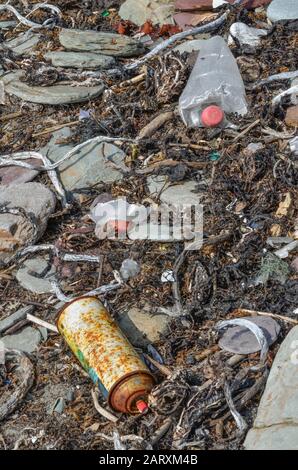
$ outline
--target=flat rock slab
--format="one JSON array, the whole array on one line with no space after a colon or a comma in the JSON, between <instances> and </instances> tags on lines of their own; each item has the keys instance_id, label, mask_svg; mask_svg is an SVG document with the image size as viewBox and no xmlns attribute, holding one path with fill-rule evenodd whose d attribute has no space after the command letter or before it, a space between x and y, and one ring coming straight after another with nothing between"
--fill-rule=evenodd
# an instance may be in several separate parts
<instances>
[{"instance_id":1,"label":"flat rock slab","mask_svg":"<svg viewBox=\"0 0 298 470\"><path fill-rule=\"evenodd\" d=\"M5 91L9 94L12 94L25 101L42 104L55 105L70 104L88 101L97 97L103 93L104 89L104 85L102 85L91 87L81 86L73 87L69 85L55 85L47 87L35 86L30 86L20 80L23 72L19 71L18 72L10 73L1 77L5 87Z\"/></svg>"},{"instance_id":2,"label":"flat rock slab","mask_svg":"<svg viewBox=\"0 0 298 470\"><path fill-rule=\"evenodd\" d=\"M251 331L244 327L236 326L228 328L219 341L219 346L225 350L237 354L249 354L257 352L261 349L256 337ZM278 337L280 330L280 326L276 321L269 317L257 316L259 317L246 317L241 319L249 320L261 328L267 340L269 345L273 344Z\"/></svg>"},{"instance_id":3,"label":"flat rock slab","mask_svg":"<svg viewBox=\"0 0 298 470\"><path fill-rule=\"evenodd\" d=\"M53 265L48 273L42 278L34 276L34 273L40 274L47 268L48 263L43 257L37 257L26 260L16 274L16 278L21 286L26 289L32 292L37 294L41 294L53 292L53 289L51 285L51 281L54 280L56 271Z\"/></svg>"},{"instance_id":4,"label":"flat rock slab","mask_svg":"<svg viewBox=\"0 0 298 470\"><path fill-rule=\"evenodd\" d=\"M44 54L44 58L50 61L52 65L56 67L60 67L82 69L104 69L111 68L115 65L116 61L113 57L95 53L89 52L71 52L55 51Z\"/></svg>"},{"instance_id":5,"label":"flat rock slab","mask_svg":"<svg viewBox=\"0 0 298 470\"><path fill-rule=\"evenodd\" d=\"M0 186L0 204L9 208L21 208L28 214L34 217L37 228L37 232L32 243L36 242L43 234L46 228L48 219L50 215L55 210L56 199L51 190L39 183L24 183L24 184L5 186ZM8 262L11 257L17 249L21 247L33 238L33 227L29 220L22 215L17 215L4 213L0 215L0 264Z\"/></svg>"},{"instance_id":6,"label":"flat rock slab","mask_svg":"<svg viewBox=\"0 0 298 470\"><path fill-rule=\"evenodd\" d=\"M125 155L123 151L112 144L100 143L96 144L92 143L86 145L77 152L69 159L59 166L59 175L62 183L67 191L71 191L92 186L97 183L110 183L123 179L123 173L117 168L121 168L124 172L129 170L124 163ZM43 153L47 152L48 157L52 162L56 162L64 156L69 151L73 148L71 145L59 144L59 140L70 136L71 132L68 127L54 133L49 143L40 151Z\"/></svg>"},{"instance_id":7,"label":"flat rock slab","mask_svg":"<svg viewBox=\"0 0 298 470\"><path fill-rule=\"evenodd\" d=\"M298 376L297 372L298 362L298 326L295 326L289 333L282 344L277 354L273 363L263 396L262 396L254 426L248 433L244 445L247 450L298 450L298 441L297 437L298 423Z\"/></svg>"},{"instance_id":8,"label":"flat rock slab","mask_svg":"<svg viewBox=\"0 0 298 470\"><path fill-rule=\"evenodd\" d=\"M21 332L17 334L4 336L1 340L4 344L6 348L15 349L28 353L31 353L36 350L36 349L42 340L42 336L39 330L31 327L25 327Z\"/></svg>"},{"instance_id":9,"label":"flat rock slab","mask_svg":"<svg viewBox=\"0 0 298 470\"><path fill-rule=\"evenodd\" d=\"M173 20L172 16L174 12L173 0L126 0L121 6L119 11L119 15L122 19L131 21L136 24L140 26L144 24L149 19L154 25L157 24L163 25L164 24L173 24Z\"/></svg>"},{"instance_id":10,"label":"flat rock slab","mask_svg":"<svg viewBox=\"0 0 298 470\"><path fill-rule=\"evenodd\" d=\"M17 185L22 183L26 183L31 181L40 173L37 171L28 169L16 166L9 166L5 167L0 167L0 185ZM32 158L25 161L32 165L40 166L43 163L37 159ZM1 87L1 81L0 84Z\"/></svg>"},{"instance_id":11,"label":"flat rock slab","mask_svg":"<svg viewBox=\"0 0 298 470\"><path fill-rule=\"evenodd\" d=\"M83 51L96 53L100 53L104 55L119 57L130 57L138 55L144 52L144 47L142 43L136 40L126 36L112 33L89 31L85 31L66 29L61 29L59 36L59 40L61 44L65 49L73 51Z\"/></svg>"},{"instance_id":12,"label":"flat rock slab","mask_svg":"<svg viewBox=\"0 0 298 470\"><path fill-rule=\"evenodd\" d=\"M186 181L180 184L176 184L171 186L165 186L166 181L167 181L165 176L151 176L147 178L147 182L148 188L151 194L154 195L158 194L162 191L160 195L160 200L167 204L193 204L195 205L200 203L200 195L193 192L195 189L197 184L193 181Z\"/></svg>"},{"instance_id":13,"label":"flat rock slab","mask_svg":"<svg viewBox=\"0 0 298 470\"><path fill-rule=\"evenodd\" d=\"M273 22L285 20L293 20L298 19L298 4L297 0L273 0L268 7L267 12L267 17Z\"/></svg>"},{"instance_id":14,"label":"flat rock slab","mask_svg":"<svg viewBox=\"0 0 298 470\"><path fill-rule=\"evenodd\" d=\"M37 45L41 39L41 35L30 32L31 33L25 33L20 35L16 38L5 42L3 46L8 48L17 56L26 55L26 56L30 55L30 56L34 54L34 49Z\"/></svg>"},{"instance_id":15,"label":"flat rock slab","mask_svg":"<svg viewBox=\"0 0 298 470\"><path fill-rule=\"evenodd\" d=\"M121 329L133 345L141 347L147 346L149 343L158 341L161 335L166 333L168 325L171 320L169 316L165 315L150 315L150 308L149 306L145 309L141 309L134 307L126 312L120 314L117 319Z\"/></svg>"},{"instance_id":16,"label":"flat rock slab","mask_svg":"<svg viewBox=\"0 0 298 470\"><path fill-rule=\"evenodd\" d=\"M31 314L34 310L34 306L28 306L25 307L18 310L12 314L0 321L0 334L1 334L13 326L21 320L25 319L27 316L27 314Z\"/></svg>"}]
</instances>

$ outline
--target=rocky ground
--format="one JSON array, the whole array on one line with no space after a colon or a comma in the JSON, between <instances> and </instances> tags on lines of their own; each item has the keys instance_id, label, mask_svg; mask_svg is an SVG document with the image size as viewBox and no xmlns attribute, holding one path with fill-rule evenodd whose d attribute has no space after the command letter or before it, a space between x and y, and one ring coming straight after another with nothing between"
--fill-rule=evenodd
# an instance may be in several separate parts
<instances>
[{"instance_id":1,"label":"rocky ground","mask_svg":"<svg viewBox=\"0 0 298 470\"><path fill-rule=\"evenodd\" d=\"M116 429L125 448L186 449L236 449L245 448L297 448L297 386L294 382L296 363L298 271L297 139L298 115L297 9L291 0L283 1L282 17L278 0L260 2L240 8L223 5L214 11L210 3L198 1L195 8L177 3L177 16L184 8L191 17L172 22L174 11L164 10L166 18L154 18L148 10L133 21L134 2L108 1L55 1L54 8L31 11L37 1L9 2L27 21L18 23L15 14L0 5L0 342L6 349L5 359L0 355L0 449L113 449L117 444ZM150 397L150 410L145 416L118 415L117 426L98 413L91 395L92 384L56 331L30 321L28 314L55 326L59 309L68 300L104 286L114 286L120 280L119 288L99 295L139 353L147 353L157 384ZM249 111L244 117L229 115L234 127L227 129L187 129L177 111L178 102L203 41L217 34L227 39L244 81ZM165 242L98 239L90 212L95 203L126 196L128 203L151 204L181 202L204 204L204 236L201 250L186 250L184 241ZM187 37L133 68L128 68L157 44L192 26L209 23L226 11L230 13L218 29ZM269 351L262 355L254 334L240 325L227 329L225 334L216 328L220 321L245 318L261 319ZM129 258L139 266L132 277L123 275L122 261ZM56 168L45 169L91 138ZM230 331L240 327L244 339L238 345ZM11 165L16 158L32 167ZM278 79L266 80L274 74L284 74Z\"/></svg>"}]
</instances>

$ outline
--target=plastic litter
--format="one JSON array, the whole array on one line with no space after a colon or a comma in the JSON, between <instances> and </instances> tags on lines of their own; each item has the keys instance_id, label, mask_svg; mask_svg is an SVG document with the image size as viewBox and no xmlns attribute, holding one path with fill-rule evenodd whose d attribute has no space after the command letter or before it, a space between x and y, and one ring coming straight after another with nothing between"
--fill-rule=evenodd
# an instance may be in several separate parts
<instances>
[{"instance_id":1,"label":"plastic litter","mask_svg":"<svg viewBox=\"0 0 298 470\"><path fill-rule=\"evenodd\" d=\"M146 366L111 317L101 302L96 297L82 297L70 303L66 304L59 314L57 325L59 331L64 338L74 354L88 374L114 410L127 413L143 413L148 410L147 397L154 384L154 379Z\"/></svg>"},{"instance_id":2,"label":"plastic litter","mask_svg":"<svg viewBox=\"0 0 298 470\"><path fill-rule=\"evenodd\" d=\"M119 199L110 201L105 203L100 203L93 207L90 214L91 219L96 223L96 227L95 231L96 235L99 239L105 239L109 234L109 237L117 232L119 237L126 236L128 230L134 226L134 220L137 215L139 223L142 220L146 220L148 214L144 206L139 206L134 204L130 204L124 199L119 198Z\"/></svg>"},{"instance_id":3,"label":"plastic litter","mask_svg":"<svg viewBox=\"0 0 298 470\"><path fill-rule=\"evenodd\" d=\"M244 84L234 57L224 40L220 36L216 36L204 42L187 84L179 100L179 112L185 124L190 127L229 127L230 125L225 114L232 113L243 115L247 113L247 107Z\"/></svg>"},{"instance_id":4,"label":"plastic litter","mask_svg":"<svg viewBox=\"0 0 298 470\"><path fill-rule=\"evenodd\" d=\"M137 276L140 271L140 267L137 262L129 258L124 260L122 264L120 269L120 273L123 279L124 280L128 280L136 276Z\"/></svg>"},{"instance_id":5,"label":"plastic litter","mask_svg":"<svg viewBox=\"0 0 298 470\"><path fill-rule=\"evenodd\" d=\"M277 332L272 343L277 338L280 328L278 324L272 319L268 322L264 322L264 318L255 317L257 318L247 317L248 318L234 319L220 322L217 326L217 329L223 329L232 326L237 328L235 331L234 327L232 331L228 332L223 336L219 342L220 347L234 353L247 354L261 350L260 360L261 364L265 362L269 348L268 339L267 341L268 333L265 336L265 332L258 324L274 325L274 327ZM249 341L242 338L246 328L249 330ZM252 344L248 344L255 336L256 341ZM234 339L234 346L233 344Z\"/></svg>"}]
</instances>

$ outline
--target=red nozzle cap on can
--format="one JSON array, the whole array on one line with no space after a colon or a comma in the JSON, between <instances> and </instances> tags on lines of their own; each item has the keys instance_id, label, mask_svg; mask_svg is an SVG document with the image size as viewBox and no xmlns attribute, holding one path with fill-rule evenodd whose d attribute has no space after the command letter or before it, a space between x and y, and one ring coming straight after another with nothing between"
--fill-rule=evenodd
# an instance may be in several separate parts
<instances>
[{"instance_id":1,"label":"red nozzle cap on can","mask_svg":"<svg viewBox=\"0 0 298 470\"><path fill-rule=\"evenodd\" d=\"M218 127L222 122L224 118L224 113L222 109L218 106L214 105L210 105L204 109L201 115L201 120L204 126L207 127Z\"/></svg>"},{"instance_id":2,"label":"red nozzle cap on can","mask_svg":"<svg viewBox=\"0 0 298 470\"><path fill-rule=\"evenodd\" d=\"M140 413L145 413L148 409L149 408L147 403L146 402L142 400L138 400L136 403L136 406Z\"/></svg>"}]
</instances>

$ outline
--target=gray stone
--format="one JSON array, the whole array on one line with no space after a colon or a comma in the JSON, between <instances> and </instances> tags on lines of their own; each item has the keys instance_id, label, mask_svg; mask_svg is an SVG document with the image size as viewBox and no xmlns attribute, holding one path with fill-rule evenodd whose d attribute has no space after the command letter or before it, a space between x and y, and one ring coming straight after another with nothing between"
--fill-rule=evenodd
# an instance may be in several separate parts
<instances>
[{"instance_id":1,"label":"gray stone","mask_svg":"<svg viewBox=\"0 0 298 470\"><path fill-rule=\"evenodd\" d=\"M68 67L82 69L105 69L113 67L116 63L114 58L110 56L88 52L71 52L55 51L44 54L44 59L51 61L52 65L56 67Z\"/></svg>"},{"instance_id":2,"label":"gray stone","mask_svg":"<svg viewBox=\"0 0 298 470\"><path fill-rule=\"evenodd\" d=\"M5 42L3 46L8 48L17 56L24 55L26 56L31 55L35 54L33 53L34 47L38 44L41 39L41 35L30 32L26 33L20 35L16 38Z\"/></svg>"},{"instance_id":3,"label":"gray stone","mask_svg":"<svg viewBox=\"0 0 298 470\"><path fill-rule=\"evenodd\" d=\"M180 184L175 184L171 186L165 185L167 180L165 176L159 175L161 176L151 176L147 178L147 183L149 191L153 195L157 195L162 191L160 195L160 200L167 204L199 204L200 200L200 195L193 192L197 185L195 181L186 181Z\"/></svg>"},{"instance_id":4,"label":"gray stone","mask_svg":"<svg viewBox=\"0 0 298 470\"><path fill-rule=\"evenodd\" d=\"M273 363L263 396L262 396L254 426L249 432L244 443L246 449L251 450L298 450L298 376L297 372L298 364L298 326L296 326L289 333L282 344L277 354Z\"/></svg>"},{"instance_id":5,"label":"gray stone","mask_svg":"<svg viewBox=\"0 0 298 470\"><path fill-rule=\"evenodd\" d=\"M129 57L138 55L144 52L144 47L142 43L136 40L126 36L112 33L89 31L84 31L67 29L63 29L60 31L59 38L60 42L65 49L73 51L84 51L96 53L100 53L104 55L122 57Z\"/></svg>"},{"instance_id":6,"label":"gray stone","mask_svg":"<svg viewBox=\"0 0 298 470\"><path fill-rule=\"evenodd\" d=\"M5 93L4 86L3 82L0 82L0 105L4 105L5 103ZM0 69L0 73L1 75L1 71Z\"/></svg>"},{"instance_id":7,"label":"gray stone","mask_svg":"<svg viewBox=\"0 0 298 470\"><path fill-rule=\"evenodd\" d=\"M248 26L244 23L240 22L234 22L230 28L230 32L231 36L229 36L228 44L234 44L234 36L238 41L241 46L247 45L252 47L256 47L261 43L261 38L268 35L268 31L264 29L260 29Z\"/></svg>"},{"instance_id":8,"label":"gray stone","mask_svg":"<svg viewBox=\"0 0 298 470\"><path fill-rule=\"evenodd\" d=\"M5 91L9 94L14 95L23 100L31 102L52 105L58 105L76 103L88 101L97 97L103 93L104 89L104 85L100 85L91 87L83 86L79 86L73 87L69 85L55 85L47 87L39 86L29 86L20 80L23 71L18 71L16 72L10 73L1 77L5 87Z\"/></svg>"},{"instance_id":9,"label":"gray stone","mask_svg":"<svg viewBox=\"0 0 298 470\"><path fill-rule=\"evenodd\" d=\"M147 20L151 20L153 24L174 24L173 15L175 9L174 4L172 0L126 0L121 6L119 11L119 15L122 19L131 21L136 24L140 26L144 24Z\"/></svg>"},{"instance_id":10,"label":"gray stone","mask_svg":"<svg viewBox=\"0 0 298 470\"><path fill-rule=\"evenodd\" d=\"M174 50L179 52L181 54L185 52L190 53L194 51L196 51L195 52L200 50L205 40L203 39L197 39L195 40L189 40L182 43L175 47Z\"/></svg>"},{"instance_id":11,"label":"gray stone","mask_svg":"<svg viewBox=\"0 0 298 470\"><path fill-rule=\"evenodd\" d=\"M228 328L219 341L219 346L225 350L237 354L251 354L260 351L261 347L255 335L251 331L244 327L236 326ZM280 326L276 321L269 317L257 316L259 317L246 317L241 319L252 321L252 322L261 328L267 340L269 345L273 344L276 340L280 332Z\"/></svg>"},{"instance_id":12,"label":"gray stone","mask_svg":"<svg viewBox=\"0 0 298 470\"><path fill-rule=\"evenodd\" d=\"M34 230L29 219L21 215L8 214L6 213L0 214L0 262L8 262L14 251L32 239L32 243L36 242L43 234L47 225L48 218L55 208L56 200L54 195L51 190L39 183L26 183L23 184L7 186L0 186L0 206L3 205L13 209L18 208L22 209L25 213L30 214L35 219L37 230L33 238Z\"/></svg>"},{"instance_id":13,"label":"gray stone","mask_svg":"<svg viewBox=\"0 0 298 470\"><path fill-rule=\"evenodd\" d=\"M293 105L298 105L298 91L296 92L294 92L291 96L291 101ZM298 77L294 79L291 83L291 87L298 86Z\"/></svg>"},{"instance_id":14,"label":"gray stone","mask_svg":"<svg viewBox=\"0 0 298 470\"><path fill-rule=\"evenodd\" d=\"M0 168L0 185L16 185L32 181L39 173L38 171L32 170L25 168L14 166L8 166ZM32 165L41 166L41 161L37 159L32 158L25 161ZM0 86L1 88L1 81Z\"/></svg>"},{"instance_id":15,"label":"gray stone","mask_svg":"<svg viewBox=\"0 0 298 470\"><path fill-rule=\"evenodd\" d=\"M161 334L166 334L168 325L171 320L169 316L160 314L156 315L150 315L150 306L147 305L142 309L134 307L129 310L118 315L117 319L120 327L124 333L133 345L141 347L146 347L149 343L158 341Z\"/></svg>"},{"instance_id":16,"label":"gray stone","mask_svg":"<svg viewBox=\"0 0 298 470\"><path fill-rule=\"evenodd\" d=\"M48 263L45 259L40 257L37 257L26 260L16 274L16 278L21 286L26 289L32 292L37 294L41 294L53 292L51 281L54 280L56 269L52 266L50 271L46 274L44 278L35 277L29 272L40 274L44 271L48 264Z\"/></svg>"},{"instance_id":17,"label":"gray stone","mask_svg":"<svg viewBox=\"0 0 298 470\"><path fill-rule=\"evenodd\" d=\"M1 29L3 30L7 30L11 28L16 26L17 22L15 21L0 21L0 31Z\"/></svg>"},{"instance_id":18,"label":"gray stone","mask_svg":"<svg viewBox=\"0 0 298 470\"><path fill-rule=\"evenodd\" d=\"M5 331L13 326L21 320L25 319L27 315L27 314L31 314L34 310L34 306L29 306L24 307L18 310L4 319L0 321L0 334L1 334Z\"/></svg>"},{"instance_id":19,"label":"gray stone","mask_svg":"<svg viewBox=\"0 0 298 470\"><path fill-rule=\"evenodd\" d=\"M273 22L285 20L291 20L298 19L298 4L297 0L273 0L268 7L267 12L267 17Z\"/></svg>"},{"instance_id":20,"label":"gray stone","mask_svg":"<svg viewBox=\"0 0 298 470\"><path fill-rule=\"evenodd\" d=\"M123 179L123 174L113 166L113 163L124 171L128 170L124 163L125 154L122 150L112 144L104 143L92 143L86 145L77 152L69 159L59 166L59 175L66 190L71 191L82 188L89 187L99 182L110 183ZM68 137L72 134L68 127L54 133L48 145L41 150L42 153L47 152L48 157L52 162L56 162L74 147L68 145L63 145L56 143L62 138Z\"/></svg>"},{"instance_id":21,"label":"gray stone","mask_svg":"<svg viewBox=\"0 0 298 470\"><path fill-rule=\"evenodd\" d=\"M40 343L42 339L41 334L39 330L31 327L26 327L19 333L14 335L10 335L4 336L1 340L4 344L6 348L15 349L25 352L30 353L34 351Z\"/></svg>"}]
</instances>

